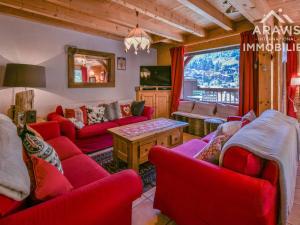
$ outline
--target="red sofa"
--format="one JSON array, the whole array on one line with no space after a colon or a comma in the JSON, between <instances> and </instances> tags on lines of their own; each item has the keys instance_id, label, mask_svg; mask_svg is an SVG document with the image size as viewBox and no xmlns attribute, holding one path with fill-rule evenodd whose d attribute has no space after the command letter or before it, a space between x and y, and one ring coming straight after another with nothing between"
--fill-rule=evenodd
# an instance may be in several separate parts
<instances>
[{"instance_id":1,"label":"red sofa","mask_svg":"<svg viewBox=\"0 0 300 225\"><path fill-rule=\"evenodd\" d=\"M278 208L278 182L279 172L277 164L271 161L266 161L243 149L238 147L233 147L226 152L223 162L223 167L193 158L202 149L206 146L212 135L210 135L202 139L195 139L176 147L171 150L160 146L156 146L151 149L149 156L150 161L156 166L157 180L154 208L158 209L171 218L179 225L273 225L277 224Z\"/></svg>"},{"instance_id":2,"label":"red sofa","mask_svg":"<svg viewBox=\"0 0 300 225\"><path fill-rule=\"evenodd\" d=\"M46 118L50 121L55 121L59 122L61 129L62 135L66 136L71 140L80 148L82 152L86 153L90 153L104 149L113 146L113 139L111 134L109 134L107 130L111 128L149 120L152 118L154 112L153 108L145 106L143 112L141 116L133 116L122 118L112 121L90 125L88 125L81 129L80 130L76 129L73 123L64 117L63 111L61 106L58 106L55 112L50 113Z\"/></svg>"},{"instance_id":3,"label":"red sofa","mask_svg":"<svg viewBox=\"0 0 300 225\"><path fill-rule=\"evenodd\" d=\"M94 161L89 157L82 153L75 144L65 137L60 135L60 128L58 122L46 122L31 125L31 127L38 131L48 143L54 147L60 157L65 175L72 185L74 189L68 193L55 198L30 207L28 206L4 217L0 218L0 225L69 225L113 225L120 224L131 225L132 202L142 194L142 183L140 177L132 170L127 170L111 175ZM0 205L5 203L0 202Z\"/></svg>"}]
</instances>

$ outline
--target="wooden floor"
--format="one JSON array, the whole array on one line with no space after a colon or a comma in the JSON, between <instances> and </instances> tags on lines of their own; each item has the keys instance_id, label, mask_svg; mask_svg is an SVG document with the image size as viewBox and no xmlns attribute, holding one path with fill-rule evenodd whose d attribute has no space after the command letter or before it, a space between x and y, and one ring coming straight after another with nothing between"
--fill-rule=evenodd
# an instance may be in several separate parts
<instances>
[{"instance_id":1,"label":"wooden floor","mask_svg":"<svg viewBox=\"0 0 300 225\"><path fill-rule=\"evenodd\" d=\"M137 199L133 204L132 221L132 225L176 225L175 222L166 216L160 213L160 211L153 209L153 202L155 191L155 187L150 190L142 195L141 198ZM300 225L300 166L298 172L296 188L294 204L291 214L288 221L288 225ZM199 138L188 134L184 134L184 142L194 138Z\"/></svg>"}]
</instances>

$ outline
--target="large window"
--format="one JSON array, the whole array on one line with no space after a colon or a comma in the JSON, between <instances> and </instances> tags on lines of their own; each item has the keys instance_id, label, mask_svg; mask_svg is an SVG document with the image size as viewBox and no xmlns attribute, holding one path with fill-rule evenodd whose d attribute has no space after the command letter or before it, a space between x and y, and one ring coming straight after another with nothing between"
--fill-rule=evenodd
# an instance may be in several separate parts
<instances>
[{"instance_id":1,"label":"large window","mask_svg":"<svg viewBox=\"0 0 300 225\"><path fill-rule=\"evenodd\" d=\"M232 48L221 49L190 54L185 56L184 82L183 85L183 97L186 99L190 99L202 101L230 103L238 104L239 74L239 62L240 52L238 47L230 47Z\"/></svg>"}]
</instances>

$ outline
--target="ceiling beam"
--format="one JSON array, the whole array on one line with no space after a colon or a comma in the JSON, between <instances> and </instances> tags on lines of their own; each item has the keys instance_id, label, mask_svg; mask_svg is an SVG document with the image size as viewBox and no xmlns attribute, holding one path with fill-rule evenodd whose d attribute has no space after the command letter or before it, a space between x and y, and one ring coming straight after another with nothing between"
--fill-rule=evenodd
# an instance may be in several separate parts
<instances>
[{"instance_id":1,"label":"ceiling beam","mask_svg":"<svg viewBox=\"0 0 300 225\"><path fill-rule=\"evenodd\" d=\"M260 21L263 17L265 15L271 10L266 0L228 0L229 3L233 6L250 22L255 24Z\"/></svg>"},{"instance_id":2,"label":"ceiling beam","mask_svg":"<svg viewBox=\"0 0 300 225\"><path fill-rule=\"evenodd\" d=\"M75 12L75 11L84 13L88 15L93 16L99 19L109 21L119 25L128 27L133 28L136 26L137 20L135 13L129 13L119 10L118 13L111 13L114 9L112 5L105 2L100 1L96 0L84 0L86 1L78 0L72 0L70 3L70 0L47 0L47 1L59 6L64 7L70 9ZM165 39L169 39L178 42L183 42L184 40L182 35L169 29L167 29L151 21L139 18L139 22L141 27L147 32L155 35L163 37Z\"/></svg>"},{"instance_id":3,"label":"ceiling beam","mask_svg":"<svg viewBox=\"0 0 300 225\"><path fill-rule=\"evenodd\" d=\"M205 36L205 29L189 20L188 21L188 17L184 18L182 16L170 11L170 9L169 9L146 0L111 0L113 2L133 10L136 10L142 14L143 14L156 20L160 21L176 28L194 35L202 37Z\"/></svg>"},{"instance_id":4,"label":"ceiling beam","mask_svg":"<svg viewBox=\"0 0 300 225\"><path fill-rule=\"evenodd\" d=\"M98 36L100 36L115 40L121 40L124 38L123 37L109 33L108 33L98 30L86 27L80 25L51 18L45 16L39 15L29 12L24 11L17 9L1 5L0 6L0 12L1 14L13 16L19 18L25 19L31 21L49 25L57 27L61 27L67 29L73 30L79 32L86 33Z\"/></svg>"},{"instance_id":5,"label":"ceiling beam","mask_svg":"<svg viewBox=\"0 0 300 225\"><path fill-rule=\"evenodd\" d=\"M234 23L232 31L226 31L221 28L219 28L213 29L207 32L207 36L204 38L202 38L191 36L186 37L186 40L184 44L186 46L194 45L207 42L209 41L231 37L238 35L242 32L250 30L254 28L253 24L246 20L242 20L244 21L241 21Z\"/></svg>"},{"instance_id":6,"label":"ceiling beam","mask_svg":"<svg viewBox=\"0 0 300 225\"><path fill-rule=\"evenodd\" d=\"M216 24L222 28L228 31L232 30L233 28L231 20L221 12L208 2L205 0L176 0L178 1L183 5L198 14L204 17L210 21Z\"/></svg>"},{"instance_id":7,"label":"ceiling beam","mask_svg":"<svg viewBox=\"0 0 300 225\"><path fill-rule=\"evenodd\" d=\"M76 24L92 29L97 30L119 36L123 37L127 35L130 29L127 27L122 26L90 16L86 14L70 10L64 7L61 7L43 0L28 0L24 1L16 0L0 0L0 5L2 5L17 9L22 11L29 12L35 14L44 16L66 22Z\"/></svg>"}]
</instances>

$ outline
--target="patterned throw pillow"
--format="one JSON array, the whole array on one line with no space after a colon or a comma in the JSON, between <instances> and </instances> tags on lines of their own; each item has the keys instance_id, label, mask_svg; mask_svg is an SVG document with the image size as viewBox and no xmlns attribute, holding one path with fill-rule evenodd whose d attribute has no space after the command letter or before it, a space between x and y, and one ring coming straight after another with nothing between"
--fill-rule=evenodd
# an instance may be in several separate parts
<instances>
[{"instance_id":1,"label":"patterned throw pillow","mask_svg":"<svg viewBox=\"0 0 300 225\"><path fill-rule=\"evenodd\" d=\"M105 119L105 108L104 106L100 106L98 107L87 107L88 120L88 124L90 125L92 124L101 123L107 121L108 121L106 117Z\"/></svg>"},{"instance_id":2,"label":"patterned throw pillow","mask_svg":"<svg viewBox=\"0 0 300 225\"><path fill-rule=\"evenodd\" d=\"M29 133L26 133L22 139L24 148L29 156L33 155L39 158L43 159L47 162L48 162L54 166L62 173L63 173L61 162L56 152L53 147L52 147L40 138Z\"/></svg>"},{"instance_id":3,"label":"patterned throw pillow","mask_svg":"<svg viewBox=\"0 0 300 225\"><path fill-rule=\"evenodd\" d=\"M70 109L66 108L65 111L65 117L69 119L73 119L70 121L75 121L79 123L82 123L83 125L87 125L87 116L86 107L84 106L82 106L79 108Z\"/></svg>"},{"instance_id":4,"label":"patterned throw pillow","mask_svg":"<svg viewBox=\"0 0 300 225\"><path fill-rule=\"evenodd\" d=\"M120 106L122 117L127 117L132 116L131 109L131 104L122 104L124 105L120 105Z\"/></svg>"},{"instance_id":5,"label":"patterned throw pillow","mask_svg":"<svg viewBox=\"0 0 300 225\"><path fill-rule=\"evenodd\" d=\"M197 159L202 160L213 163L218 165L219 163L219 159L221 151L223 146L230 137L230 136L225 135L221 135L216 137L196 156Z\"/></svg>"},{"instance_id":6,"label":"patterned throw pillow","mask_svg":"<svg viewBox=\"0 0 300 225\"><path fill-rule=\"evenodd\" d=\"M242 117L242 121L249 120L247 121L251 122L256 119L256 116L254 111L252 110L250 111Z\"/></svg>"}]
</instances>

